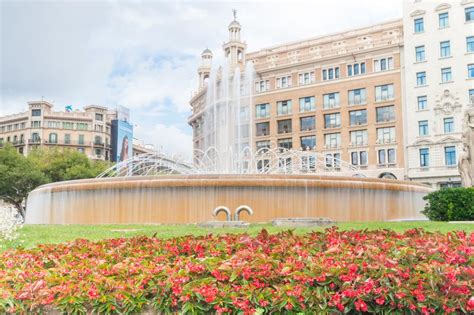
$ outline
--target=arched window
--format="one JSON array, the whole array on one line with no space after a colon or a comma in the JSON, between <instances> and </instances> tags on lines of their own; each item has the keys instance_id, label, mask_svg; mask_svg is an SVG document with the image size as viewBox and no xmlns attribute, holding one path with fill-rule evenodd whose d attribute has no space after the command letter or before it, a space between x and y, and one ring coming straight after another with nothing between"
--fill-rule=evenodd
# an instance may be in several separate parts
<instances>
[{"instance_id":1,"label":"arched window","mask_svg":"<svg viewBox=\"0 0 474 315\"><path fill-rule=\"evenodd\" d=\"M207 84L209 80L209 76L207 75L205 75L203 79L203 83L206 84Z\"/></svg>"},{"instance_id":2,"label":"arched window","mask_svg":"<svg viewBox=\"0 0 474 315\"><path fill-rule=\"evenodd\" d=\"M49 136L49 143L57 143L57 134L55 133L50 133Z\"/></svg>"},{"instance_id":3,"label":"arched window","mask_svg":"<svg viewBox=\"0 0 474 315\"><path fill-rule=\"evenodd\" d=\"M398 178L395 175L389 172L384 172L379 175L379 178L390 179L396 180Z\"/></svg>"}]
</instances>

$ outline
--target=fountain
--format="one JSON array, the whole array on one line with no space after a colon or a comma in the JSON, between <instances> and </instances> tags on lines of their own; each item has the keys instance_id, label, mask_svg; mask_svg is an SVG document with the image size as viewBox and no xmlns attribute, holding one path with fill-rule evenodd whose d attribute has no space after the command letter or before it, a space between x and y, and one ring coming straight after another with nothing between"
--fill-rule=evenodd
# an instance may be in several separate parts
<instances>
[{"instance_id":1,"label":"fountain","mask_svg":"<svg viewBox=\"0 0 474 315\"><path fill-rule=\"evenodd\" d=\"M425 219L420 212L424 206L423 196L431 191L429 187L411 182L383 179L365 178L362 171L350 164L334 157L326 157L314 150L301 151L282 148L262 148L254 151L252 144L253 126L253 110L252 95L254 72L252 63L247 63L242 74L239 66L232 67L228 64L211 70L203 113L203 149L196 150L193 163L176 156L168 156L160 152L133 157L117 164L94 179L68 181L44 185L31 192L28 198L26 222L44 224L156 223L197 223L215 220L217 216L226 217L225 222L231 222L230 209L241 209L235 215L235 221L266 222L279 218L285 223L285 218L304 218L294 221L303 222L305 218L324 218L335 221L375 221Z\"/></svg>"}]
</instances>

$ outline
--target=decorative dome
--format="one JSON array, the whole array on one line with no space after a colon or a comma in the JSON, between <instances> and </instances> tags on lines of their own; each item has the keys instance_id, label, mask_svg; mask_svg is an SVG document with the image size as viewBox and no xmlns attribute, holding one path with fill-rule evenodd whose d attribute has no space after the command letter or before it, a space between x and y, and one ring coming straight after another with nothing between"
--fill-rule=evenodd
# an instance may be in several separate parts
<instances>
[{"instance_id":1,"label":"decorative dome","mask_svg":"<svg viewBox=\"0 0 474 315\"><path fill-rule=\"evenodd\" d=\"M207 48L202 52L202 54L200 55L205 56L203 55L208 55L212 56L213 55L211 50Z\"/></svg>"},{"instance_id":2,"label":"decorative dome","mask_svg":"<svg viewBox=\"0 0 474 315\"><path fill-rule=\"evenodd\" d=\"M241 29L241 25L237 20L233 20L229 25L228 27L229 29L236 28Z\"/></svg>"}]
</instances>

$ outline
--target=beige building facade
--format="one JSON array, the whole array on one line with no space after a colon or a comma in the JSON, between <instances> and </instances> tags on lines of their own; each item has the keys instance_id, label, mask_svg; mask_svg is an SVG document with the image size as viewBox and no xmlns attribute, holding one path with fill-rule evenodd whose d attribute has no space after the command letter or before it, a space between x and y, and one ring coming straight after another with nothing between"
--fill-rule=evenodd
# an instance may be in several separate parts
<instances>
[{"instance_id":1,"label":"beige building facade","mask_svg":"<svg viewBox=\"0 0 474 315\"><path fill-rule=\"evenodd\" d=\"M326 156L344 160L358 166L366 177L404 178L404 162L401 81L401 71L403 28L401 19L372 26L272 47L245 54L246 43L241 41L239 24L234 21L229 25L230 39L223 46L226 56L230 55L229 62L243 71L245 62L252 62L256 72L254 86L252 121L254 131L250 140L254 151L266 147L276 148L281 147L294 150L314 150ZM206 84L211 68L212 53L207 48L202 55L202 63L199 69L199 88L190 101L193 111L188 123L193 127L194 149L204 149L200 122L206 99ZM232 53L233 46L237 52L237 58Z\"/></svg>"},{"instance_id":2,"label":"beige building facade","mask_svg":"<svg viewBox=\"0 0 474 315\"><path fill-rule=\"evenodd\" d=\"M0 117L0 148L9 143L16 147L19 153L26 155L35 148L55 148L76 150L85 154L91 159L102 160L111 160L111 121L117 118L117 111L103 106L93 105L86 106L83 110L65 111L55 111L52 104L46 101L33 101L28 103L28 110L17 114ZM150 152L150 148L139 144L134 144L134 154Z\"/></svg>"}]
</instances>

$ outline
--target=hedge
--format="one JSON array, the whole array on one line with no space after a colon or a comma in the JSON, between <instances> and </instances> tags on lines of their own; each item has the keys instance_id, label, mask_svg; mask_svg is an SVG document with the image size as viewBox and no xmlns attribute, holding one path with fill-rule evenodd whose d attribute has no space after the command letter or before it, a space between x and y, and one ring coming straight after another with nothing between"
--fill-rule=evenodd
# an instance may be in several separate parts
<instances>
[{"instance_id":1,"label":"hedge","mask_svg":"<svg viewBox=\"0 0 474 315\"><path fill-rule=\"evenodd\" d=\"M474 220L474 187L470 187L468 188L452 188L442 189L431 193L424 197L427 203L423 212L430 220L437 221L470 221Z\"/></svg>"}]
</instances>

